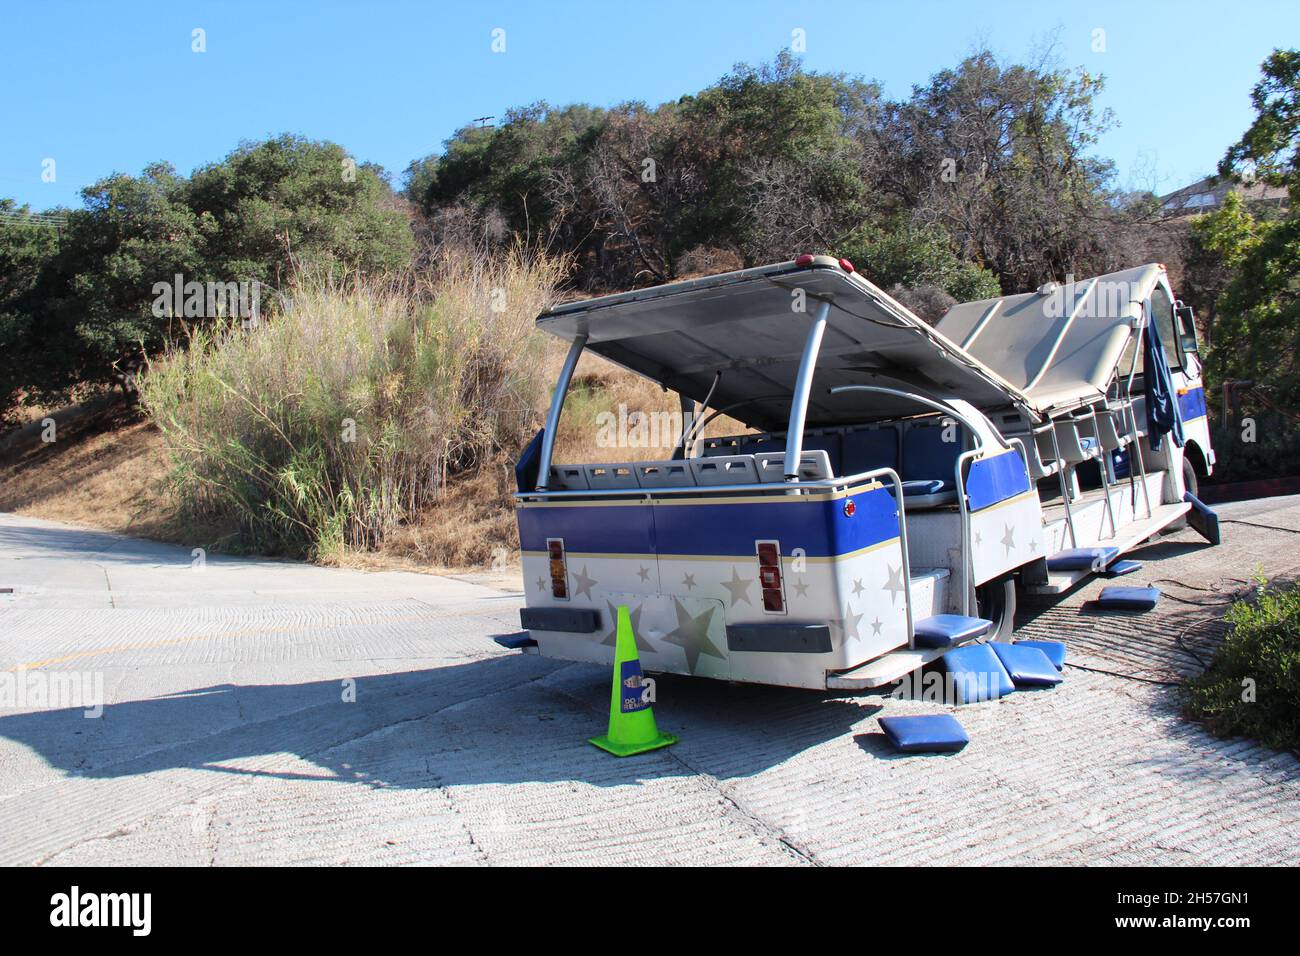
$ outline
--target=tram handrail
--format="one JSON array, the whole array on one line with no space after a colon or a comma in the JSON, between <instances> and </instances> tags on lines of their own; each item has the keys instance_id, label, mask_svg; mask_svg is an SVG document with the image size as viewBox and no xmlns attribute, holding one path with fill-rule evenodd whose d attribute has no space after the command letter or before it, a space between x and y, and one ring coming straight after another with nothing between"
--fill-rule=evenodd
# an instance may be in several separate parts
<instances>
[{"instance_id":1,"label":"tram handrail","mask_svg":"<svg viewBox=\"0 0 1300 956\"><path fill-rule=\"evenodd\" d=\"M674 486L658 488L635 488L516 492L513 496L516 500L626 497L651 499L658 495L702 494L764 492L773 497L794 494L803 494L809 491L830 492L886 477L893 486L901 552L908 644L909 648L913 646L914 634L909 550L902 481L894 468L882 467L849 476L796 483L753 483L730 485L696 486Z\"/></svg>"}]
</instances>

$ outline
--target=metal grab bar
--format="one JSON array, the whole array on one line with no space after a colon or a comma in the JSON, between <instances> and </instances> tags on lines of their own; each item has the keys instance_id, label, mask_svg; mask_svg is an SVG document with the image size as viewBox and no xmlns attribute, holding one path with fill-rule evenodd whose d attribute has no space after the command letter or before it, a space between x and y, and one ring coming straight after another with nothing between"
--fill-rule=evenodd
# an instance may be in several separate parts
<instances>
[{"instance_id":1,"label":"metal grab bar","mask_svg":"<svg viewBox=\"0 0 1300 956\"><path fill-rule=\"evenodd\" d=\"M1077 538L1075 530L1071 504L1070 490L1067 484L1066 464L1062 458L1056 432L1054 420L1049 419L1049 426L1048 433L1051 439L1054 455L1059 464L1058 471L1059 484L1066 515L1066 524L1069 534L1072 548L1078 548Z\"/></svg>"},{"instance_id":2,"label":"metal grab bar","mask_svg":"<svg viewBox=\"0 0 1300 956\"><path fill-rule=\"evenodd\" d=\"M955 485L960 517L961 553L961 605L963 617L969 615L971 582L973 570L970 552L970 528L969 511L964 489L963 467L966 463L982 455L984 451L984 443L981 433L970 420L941 401L911 392L881 386L847 385L830 389L831 394L852 391L865 391L902 396L945 414L964 426L972 437L975 447L958 455L955 468L956 474ZM1010 444L1002 439L1008 451L1012 451ZM899 494L903 493L900 485Z\"/></svg>"},{"instance_id":3,"label":"metal grab bar","mask_svg":"<svg viewBox=\"0 0 1300 956\"><path fill-rule=\"evenodd\" d=\"M512 497L519 500L538 499L596 497L629 497L650 498L660 495L710 495L716 493L741 493L762 492L765 496L778 497L832 491L868 481L893 469L875 469L870 471L849 476L790 483L767 482L726 485L703 485L565 490L543 490L512 493Z\"/></svg>"},{"instance_id":4,"label":"metal grab bar","mask_svg":"<svg viewBox=\"0 0 1300 956\"><path fill-rule=\"evenodd\" d=\"M537 487L541 490L547 489L559 420L568 388L580 356L586 344L588 337L586 333L581 333L573 339L560 374L545 423L539 458L539 466Z\"/></svg>"},{"instance_id":5,"label":"metal grab bar","mask_svg":"<svg viewBox=\"0 0 1300 956\"><path fill-rule=\"evenodd\" d=\"M983 440L979 431L968 419L945 403L916 393L898 389L880 386L856 385L845 385L832 388L828 391L831 395L849 391L863 391L894 395L912 400L947 415L966 427L971 433L978 451L983 449Z\"/></svg>"},{"instance_id":6,"label":"metal grab bar","mask_svg":"<svg viewBox=\"0 0 1300 956\"><path fill-rule=\"evenodd\" d=\"M1109 452L1104 448L1097 423L1097 412L1095 406L1089 406L1083 414L1073 415L1065 419L1074 425L1077 433L1079 424L1091 421L1091 436L1096 442L1099 453L1098 462L1100 478L1103 487L1104 501L1104 510L1102 523L1097 540L1104 540L1103 533L1106 521L1109 520L1112 540L1117 537L1117 528L1110 496L1110 485L1107 473L1107 460Z\"/></svg>"},{"instance_id":7,"label":"metal grab bar","mask_svg":"<svg viewBox=\"0 0 1300 956\"><path fill-rule=\"evenodd\" d=\"M693 494L699 496L710 496L718 493L761 492L770 497L777 497L793 495L804 496L813 491L834 491L887 476L893 485L900 544L908 642L909 649L914 644L914 623L911 601L910 559L902 482L897 472L888 466L840 478L823 479L813 482L801 482L795 485L766 483L708 486L675 486L656 488L516 492L512 495L516 500L606 497L627 497L651 499L659 494Z\"/></svg>"},{"instance_id":8,"label":"metal grab bar","mask_svg":"<svg viewBox=\"0 0 1300 956\"><path fill-rule=\"evenodd\" d=\"M808 334L798 370L795 384L786 436L786 449L784 465L784 476L787 481L797 481L798 477L807 409L818 356L829 316L830 301L823 301L819 305Z\"/></svg>"},{"instance_id":9,"label":"metal grab bar","mask_svg":"<svg viewBox=\"0 0 1300 956\"><path fill-rule=\"evenodd\" d=\"M958 456L956 464L956 487L960 518L962 575L961 580L961 607L963 616L969 616L970 592L972 587L973 569L970 554L970 513L964 489L963 474L963 467L967 461L973 461L980 453L980 448L964 451Z\"/></svg>"}]
</instances>

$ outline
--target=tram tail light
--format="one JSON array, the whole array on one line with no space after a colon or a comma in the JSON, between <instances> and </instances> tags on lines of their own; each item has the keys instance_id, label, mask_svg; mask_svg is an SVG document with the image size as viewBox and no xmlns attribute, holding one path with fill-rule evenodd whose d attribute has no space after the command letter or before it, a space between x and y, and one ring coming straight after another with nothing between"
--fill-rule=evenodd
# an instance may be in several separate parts
<instances>
[{"instance_id":1,"label":"tram tail light","mask_svg":"<svg viewBox=\"0 0 1300 956\"><path fill-rule=\"evenodd\" d=\"M547 539L552 594L554 598L567 601L569 597L567 583L567 564L565 554L563 539Z\"/></svg>"},{"instance_id":2,"label":"tram tail light","mask_svg":"<svg viewBox=\"0 0 1300 956\"><path fill-rule=\"evenodd\" d=\"M786 614L780 547L778 541L756 541L756 551L759 563L759 574L764 611L768 613Z\"/></svg>"}]
</instances>

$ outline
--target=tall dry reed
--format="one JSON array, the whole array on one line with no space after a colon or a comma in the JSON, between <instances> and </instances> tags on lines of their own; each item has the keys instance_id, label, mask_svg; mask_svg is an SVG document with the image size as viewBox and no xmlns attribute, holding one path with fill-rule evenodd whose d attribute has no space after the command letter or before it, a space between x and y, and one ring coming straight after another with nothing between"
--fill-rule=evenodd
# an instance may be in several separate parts
<instances>
[{"instance_id":1,"label":"tall dry reed","mask_svg":"<svg viewBox=\"0 0 1300 956\"><path fill-rule=\"evenodd\" d=\"M180 506L199 526L225 528L224 547L332 560L348 549L370 548L438 497L450 476L504 450L518 449L536 428L551 385L558 350L534 330L533 319L553 302L563 263L519 250L504 256L443 254L429 279L341 279L303 271L265 309L257 327L202 327L148 366L141 384L142 404L163 433L173 465L173 491Z\"/></svg>"}]
</instances>

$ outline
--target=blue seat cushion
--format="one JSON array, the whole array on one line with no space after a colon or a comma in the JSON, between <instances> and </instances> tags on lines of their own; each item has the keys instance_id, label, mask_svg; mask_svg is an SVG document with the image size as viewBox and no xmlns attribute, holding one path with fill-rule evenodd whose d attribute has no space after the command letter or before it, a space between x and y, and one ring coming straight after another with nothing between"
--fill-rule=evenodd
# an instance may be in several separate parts
<instances>
[{"instance_id":1,"label":"blue seat cushion","mask_svg":"<svg viewBox=\"0 0 1300 956\"><path fill-rule=\"evenodd\" d=\"M965 643L985 633L992 626L990 621L979 618L952 614L940 614L915 622L914 629L916 646L926 648L946 648Z\"/></svg>"},{"instance_id":2,"label":"blue seat cushion","mask_svg":"<svg viewBox=\"0 0 1300 956\"><path fill-rule=\"evenodd\" d=\"M1049 570L1058 571L1085 570L1103 570L1119 553L1118 549L1113 547L1092 547L1084 548L1067 549L1050 556L1047 560Z\"/></svg>"},{"instance_id":3,"label":"blue seat cushion","mask_svg":"<svg viewBox=\"0 0 1300 956\"><path fill-rule=\"evenodd\" d=\"M944 666L951 679L955 699L960 703L971 703L983 700L992 700L1013 692L1015 688L1010 676L991 647L986 642L959 647L947 652L943 657Z\"/></svg>"},{"instance_id":4,"label":"blue seat cushion","mask_svg":"<svg viewBox=\"0 0 1300 956\"><path fill-rule=\"evenodd\" d=\"M954 716L946 714L885 717L879 718L880 727L897 750L908 753L931 752L954 752L963 748L969 741L968 734Z\"/></svg>"},{"instance_id":5,"label":"blue seat cushion","mask_svg":"<svg viewBox=\"0 0 1300 956\"><path fill-rule=\"evenodd\" d=\"M939 479L923 479L902 481L903 492L905 497L937 494L947 489L952 484Z\"/></svg>"},{"instance_id":6,"label":"blue seat cushion","mask_svg":"<svg viewBox=\"0 0 1300 956\"><path fill-rule=\"evenodd\" d=\"M1020 640L1015 642L1017 645L1037 648L1044 653L1058 671L1061 671L1066 660L1066 645L1058 641L1036 640Z\"/></svg>"},{"instance_id":7,"label":"blue seat cushion","mask_svg":"<svg viewBox=\"0 0 1300 956\"><path fill-rule=\"evenodd\" d=\"M1106 577L1118 577L1141 569L1143 566L1142 562L1128 559L1123 559L1114 562L1108 565L1104 573Z\"/></svg>"},{"instance_id":8,"label":"blue seat cushion","mask_svg":"<svg viewBox=\"0 0 1300 956\"><path fill-rule=\"evenodd\" d=\"M1008 673L1016 687L1033 687L1052 686L1061 682L1062 678L1056 667L1041 649L1018 643L1014 644L995 642L990 645Z\"/></svg>"},{"instance_id":9,"label":"blue seat cushion","mask_svg":"<svg viewBox=\"0 0 1300 956\"><path fill-rule=\"evenodd\" d=\"M1102 591L1097 603L1104 608L1127 610L1150 610L1156 606L1161 592L1157 587L1150 587L1106 586Z\"/></svg>"},{"instance_id":10,"label":"blue seat cushion","mask_svg":"<svg viewBox=\"0 0 1300 956\"><path fill-rule=\"evenodd\" d=\"M1097 438L1092 436L1080 436L1080 447L1085 451L1089 451L1100 446Z\"/></svg>"}]
</instances>

